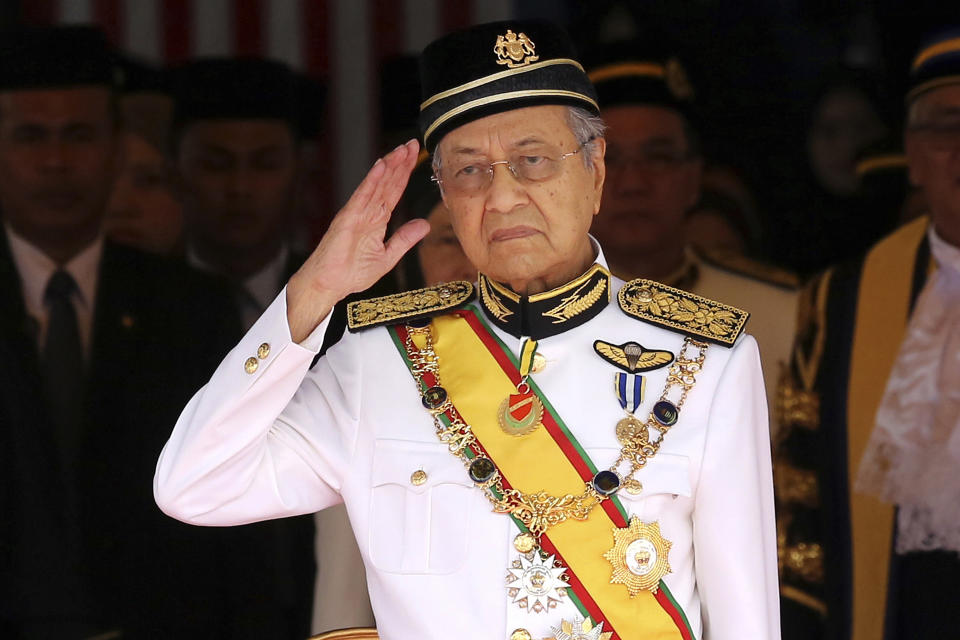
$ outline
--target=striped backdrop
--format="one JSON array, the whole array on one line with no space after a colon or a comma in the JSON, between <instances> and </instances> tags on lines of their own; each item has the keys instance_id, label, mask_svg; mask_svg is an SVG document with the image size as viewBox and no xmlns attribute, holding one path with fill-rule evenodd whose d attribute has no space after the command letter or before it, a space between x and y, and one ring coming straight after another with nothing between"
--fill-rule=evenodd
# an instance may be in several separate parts
<instances>
[{"instance_id":1,"label":"striped backdrop","mask_svg":"<svg viewBox=\"0 0 960 640\"><path fill-rule=\"evenodd\" d=\"M101 27L112 41L121 48L158 63L176 63L197 55L259 55L277 58L302 71L328 78L328 133L325 144L332 158L328 189L330 205L335 208L345 200L371 164L378 148L378 61L399 53L417 53L437 35L472 24L516 17L523 0L21 0L21 11L25 20L32 23L95 23Z\"/></svg>"}]
</instances>

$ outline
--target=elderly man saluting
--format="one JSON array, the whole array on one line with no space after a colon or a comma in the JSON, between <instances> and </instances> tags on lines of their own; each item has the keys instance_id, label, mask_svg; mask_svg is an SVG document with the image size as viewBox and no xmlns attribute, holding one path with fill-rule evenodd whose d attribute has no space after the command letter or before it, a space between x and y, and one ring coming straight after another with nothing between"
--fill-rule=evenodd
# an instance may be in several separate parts
<instances>
[{"instance_id":1,"label":"elderly man saluting","mask_svg":"<svg viewBox=\"0 0 960 640\"><path fill-rule=\"evenodd\" d=\"M310 369L336 302L371 285L428 231L423 220L410 221L385 242L385 228L417 158L416 141L400 147L375 163L307 262L187 406L160 458L154 486L157 502L167 514L195 524L228 525L305 513L345 501L363 558L380 635L384 639L778 638L777 576L767 417L756 343L743 332L746 312L647 280L620 281L610 275L602 251L586 232L601 203L605 145L594 92L565 35L549 24L509 22L483 25L444 37L423 51L421 129L459 240L480 272L477 283L457 282L348 305L349 333Z\"/></svg>"}]
</instances>

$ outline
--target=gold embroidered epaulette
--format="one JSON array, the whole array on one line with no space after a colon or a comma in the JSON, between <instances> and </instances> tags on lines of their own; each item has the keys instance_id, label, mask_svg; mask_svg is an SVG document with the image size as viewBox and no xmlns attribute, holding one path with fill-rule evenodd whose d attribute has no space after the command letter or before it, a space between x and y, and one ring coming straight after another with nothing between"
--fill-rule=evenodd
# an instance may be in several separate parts
<instances>
[{"instance_id":1,"label":"gold embroidered epaulette","mask_svg":"<svg viewBox=\"0 0 960 640\"><path fill-rule=\"evenodd\" d=\"M732 346L743 330L750 315L745 311L646 279L636 279L624 284L618 294L619 306L626 314L665 328L672 329L691 337L724 346Z\"/></svg>"},{"instance_id":2,"label":"gold embroidered epaulette","mask_svg":"<svg viewBox=\"0 0 960 640\"><path fill-rule=\"evenodd\" d=\"M786 289L797 289L802 284L797 276L790 272L766 263L760 262L739 254L727 251L711 250L712 251L697 250L696 254L704 262L725 271L767 284Z\"/></svg>"},{"instance_id":3,"label":"gold embroidered epaulette","mask_svg":"<svg viewBox=\"0 0 960 640\"><path fill-rule=\"evenodd\" d=\"M347 326L351 332L374 327L425 318L459 306L473 298L475 286L465 281L455 281L420 289L369 299L350 302L347 306Z\"/></svg>"}]
</instances>

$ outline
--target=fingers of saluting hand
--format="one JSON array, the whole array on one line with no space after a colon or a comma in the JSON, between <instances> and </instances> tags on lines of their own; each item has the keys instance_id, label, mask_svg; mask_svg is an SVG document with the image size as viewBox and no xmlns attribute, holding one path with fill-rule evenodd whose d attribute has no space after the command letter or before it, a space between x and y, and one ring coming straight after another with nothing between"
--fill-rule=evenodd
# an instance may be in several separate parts
<instances>
[{"instance_id":1,"label":"fingers of saluting hand","mask_svg":"<svg viewBox=\"0 0 960 640\"><path fill-rule=\"evenodd\" d=\"M391 266L396 264L404 254L429 233L430 229L429 223L424 219L419 218L409 221L398 228L387 242L385 246L385 256L387 261Z\"/></svg>"},{"instance_id":2,"label":"fingers of saluting hand","mask_svg":"<svg viewBox=\"0 0 960 640\"><path fill-rule=\"evenodd\" d=\"M373 219L387 217L399 200L416 160L419 146L414 139L404 145L401 145L376 162L344 207L344 211L350 211L359 215L365 214Z\"/></svg>"}]
</instances>

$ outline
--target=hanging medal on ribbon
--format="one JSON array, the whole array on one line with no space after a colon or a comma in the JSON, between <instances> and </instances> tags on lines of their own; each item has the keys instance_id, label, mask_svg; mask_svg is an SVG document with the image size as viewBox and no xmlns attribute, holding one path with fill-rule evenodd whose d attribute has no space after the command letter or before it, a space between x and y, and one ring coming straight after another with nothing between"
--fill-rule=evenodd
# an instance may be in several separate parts
<instances>
[{"instance_id":1,"label":"hanging medal on ribbon","mask_svg":"<svg viewBox=\"0 0 960 640\"><path fill-rule=\"evenodd\" d=\"M500 405L498 417L500 426L503 431L513 436L522 436L534 432L542 423L544 407L540 399L526 382L532 370L538 342L530 338L523 338L520 349L519 367L520 379L515 394L510 394Z\"/></svg>"},{"instance_id":2,"label":"hanging medal on ribbon","mask_svg":"<svg viewBox=\"0 0 960 640\"><path fill-rule=\"evenodd\" d=\"M619 372L615 372L615 391L620 405L626 412L626 416L617 423L615 431L618 441L622 444L633 441L639 441L646 444L649 440L649 435L645 423L635 417L634 412L643 402L646 381L644 377L638 374Z\"/></svg>"}]
</instances>

